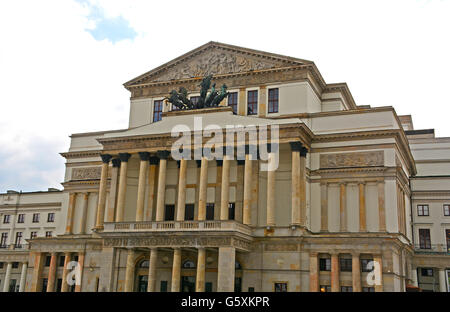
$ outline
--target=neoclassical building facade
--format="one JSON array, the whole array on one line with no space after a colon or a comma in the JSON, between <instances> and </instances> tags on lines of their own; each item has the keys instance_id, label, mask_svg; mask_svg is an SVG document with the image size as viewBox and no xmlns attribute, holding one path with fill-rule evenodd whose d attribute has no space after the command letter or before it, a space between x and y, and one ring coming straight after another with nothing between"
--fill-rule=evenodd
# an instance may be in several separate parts
<instances>
[{"instance_id":1,"label":"neoclassical building facade","mask_svg":"<svg viewBox=\"0 0 450 312\"><path fill-rule=\"evenodd\" d=\"M57 193L58 208L55 235L27 237L27 251L14 249L12 230L0 251L0 288L8 292L15 277L21 291L102 291L115 292L148 291L152 292L175 291L277 291L302 292L313 291L353 292L425 290L448 291L450 262L450 138L435 138L433 130L414 130L411 116L398 116L393 107L357 106L345 83L327 84L313 62L295 58L214 42L210 42L124 84L131 95L129 128L112 131L72 134L70 149L60 155L67 160L62 192ZM217 87L226 84L229 94L218 106L188 110L175 109L166 99L171 90L185 87L192 102L198 101L201 79L211 74ZM79 264L80 279L76 285L68 285L71 260ZM2 222L5 215L17 215L20 206L1 202L0 207ZM174 148L180 141L183 136L182 156L174 155ZM22 269L21 276L11 268L18 261ZM215 154L210 155L204 150L211 146L213 137ZM36 203L46 192L34 195Z\"/></svg>"}]
</instances>

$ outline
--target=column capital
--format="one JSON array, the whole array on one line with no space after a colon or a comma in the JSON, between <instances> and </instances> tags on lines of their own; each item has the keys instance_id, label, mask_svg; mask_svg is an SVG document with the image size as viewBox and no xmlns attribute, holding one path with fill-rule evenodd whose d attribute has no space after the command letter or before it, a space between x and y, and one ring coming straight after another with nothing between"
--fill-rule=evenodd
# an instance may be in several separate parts
<instances>
[{"instance_id":1,"label":"column capital","mask_svg":"<svg viewBox=\"0 0 450 312\"><path fill-rule=\"evenodd\" d=\"M150 157L150 153L148 152L138 152L138 153L140 157L141 161L148 161Z\"/></svg>"},{"instance_id":2,"label":"column capital","mask_svg":"<svg viewBox=\"0 0 450 312\"><path fill-rule=\"evenodd\" d=\"M151 156L150 158L149 156L149 161L150 165L158 165L159 163L159 158L155 156Z\"/></svg>"},{"instance_id":3,"label":"column capital","mask_svg":"<svg viewBox=\"0 0 450 312\"><path fill-rule=\"evenodd\" d=\"M119 157L122 163L123 162L128 162L128 161L131 156L131 154L127 153L119 153Z\"/></svg>"},{"instance_id":4,"label":"column capital","mask_svg":"<svg viewBox=\"0 0 450 312\"><path fill-rule=\"evenodd\" d=\"M157 157L160 159L168 159L170 155L170 151L166 150L161 150L157 151Z\"/></svg>"},{"instance_id":5,"label":"column capital","mask_svg":"<svg viewBox=\"0 0 450 312\"><path fill-rule=\"evenodd\" d=\"M308 152L308 149L305 147L301 147L300 154L301 157L306 157Z\"/></svg>"},{"instance_id":6,"label":"column capital","mask_svg":"<svg viewBox=\"0 0 450 312\"><path fill-rule=\"evenodd\" d=\"M289 142L290 146L292 151L300 152L302 148L303 145L302 144L300 141L296 141L294 142Z\"/></svg>"},{"instance_id":7,"label":"column capital","mask_svg":"<svg viewBox=\"0 0 450 312\"><path fill-rule=\"evenodd\" d=\"M116 158L112 159L112 166L116 168L119 168L121 163L121 160L119 158Z\"/></svg>"},{"instance_id":8,"label":"column capital","mask_svg":"<svg viewBox=\"0 0 450 312\"><path fill-rule=\"evenodd\" d=\"M108 164L112 157L111 155L107 154L101 154L100 156L102 160L102 162Z\"/></svg>"}]
</instances>

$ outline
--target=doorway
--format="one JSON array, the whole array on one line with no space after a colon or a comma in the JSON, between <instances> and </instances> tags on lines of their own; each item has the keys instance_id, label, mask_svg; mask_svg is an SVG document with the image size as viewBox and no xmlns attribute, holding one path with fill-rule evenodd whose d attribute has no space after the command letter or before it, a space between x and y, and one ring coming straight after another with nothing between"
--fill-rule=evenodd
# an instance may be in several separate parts
<instances>
[{"instance_id":1,"label":"doorway","mask_svg":"<svg viewBox=\"0 0 450 312\"><path fill-rule=\"evenodd\" d=\"M195 292L195 277L193 276L182 276L181 287L181 292Z\"/></svg>"}]
</instances>

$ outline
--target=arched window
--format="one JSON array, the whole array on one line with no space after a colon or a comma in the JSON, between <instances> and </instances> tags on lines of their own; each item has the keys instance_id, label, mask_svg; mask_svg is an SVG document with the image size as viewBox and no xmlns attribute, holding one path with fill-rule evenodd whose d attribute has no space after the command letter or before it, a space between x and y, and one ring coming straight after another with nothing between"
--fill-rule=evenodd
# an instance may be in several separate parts
<instances>
[{"instance_id":1,"label":"arched window","mask_svg":"<svg viewBox=\"0 0 450 312\"><path fill-rule=\"evenodd\" d=\"M242 269L242 268L239 262L235 261L235 269L238 270Z\"/></svg>"},{"instance_id":2,"label":"arched window","mask_svg":"<svg viewBox=\"0 0 450 312\"><path fill-rule=\"evenodd\" d=\"M195 268L195 264L194 262L190 260L186 260L183 264L183 266L182 264L183 268Z\"/></svg>"},{"instance_id":3,"label":"arched window","mask_svg":"<svg viewBox=\"0 0 450 312\"><path fill-rule=\"evenodd\" d=\"M149 260L143 260L139 265L140 268L148 268L149 266Z\"/></svg>"}]
</instances>

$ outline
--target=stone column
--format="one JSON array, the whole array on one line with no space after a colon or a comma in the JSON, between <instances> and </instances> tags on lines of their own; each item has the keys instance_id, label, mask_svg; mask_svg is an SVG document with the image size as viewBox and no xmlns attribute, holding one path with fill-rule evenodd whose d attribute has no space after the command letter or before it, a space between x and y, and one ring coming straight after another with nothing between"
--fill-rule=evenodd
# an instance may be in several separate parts
<instances>
[{"instance_id":1,"label":"stone column","mask_svg":"<svg viewBox=\"0 0 450 312\"><path fill-rule=\"evenodd\" d=\"M71 260L71 253L69 252L65 252L64 257L64 264L62 280L61 292L67 292L69 287L68 288L69 284L67 283L68 267Z\"/></svg>"},{"instance_id":2,"label":"stone column","mask_svg":"<svg viewBox=\"0 0 450 312\"><path fill-rule=\"evenodd\" d=\"M128 249L128 252L126 265L125 280L124 291L127 292L133 292L134 285L134 281L135 263L134 264L135 257L135 253L134 249Z\"/></svg>"},{"instance_id":3,"label":"stone column","mask_svg":"<svg viewBox=\"0 0 450 312\"><path fill-rule=\"evenodd\" d=\"M339 255L338 253L334 253L332 254L331 255L331 291L334 292L339 292L340 290L339 271Z\"/></svg>"},{"instance_id":4,"label":"stone column","mask_svg":"<svg viewBox=\"0 0 450 312\"><path fill-rule=\"evenodd\" d=\"M275 226L276 222L275 221L275 185L276 170L269 165L269 168L267 172L267 218L266 222L268 227L270 227ZM271 145L268 145L268 162L271 163L273 158L275 157L274 153L272 153L271 149Z\"/></svg>"},{"instance_id":5,"label":"stone column","mask_svg":"<svg viewBox=\"0 0 450 312\"><path fill-rule=\"evenodd\" d=\"M309 261L309 280L310 292L318 292L319 290L319 281L318 258L318 254L314 252L310 252Z\"/></svg>"},{"instance_id":6,"label":"stone column","mask_svg":"<svg viewBox=\"0 0 450 312\"><path fill-rule=\"evenodd\" d=\"M180 286L181 256L181 249L179 248L174 248L173 261L172 274L171 291L174 292L179 292L180 290Z\"/></svg>"},{"instance_id":7,"label":"stone column","mask_svg":"<svg viewBox=\"0 0 450 312\"><path fill-rule=\"evenodd\" d=\"M77 193L71 193L70 192L69 197L68 213L67 216L66 229L65 234L69 234L68 235L72 234L73 226L73 219Z\"/></svg>"},{"instance_id":8,"label":"stone column","mask_svg":"<svg viewBox=\"0 0 450 312\"><path fill-rule=\"evenodd\" d=\"M31 283L31 291L33 292L37 292L41 290L40 278L42 271L44 259L44 254L41 252L34 252L34 265L32 278Z\"/></svg>"},{"instance_id":9,"label":"stone column","mask_svg":"<svg viewBox=\"0 0 450 312\"><path fill-rule=\"evenodd\" d=\"M373 257L374 263L374 271L376 279L379 277L379 283L375 283L375 292L383 292L383 269L382 256L380 255L376 255Z\"/></svg>"},{"instance_id":10,"label":"stone column","mask_svg":"<svg viewBox=\"0 0 450 312\"><path fill-rule=\"evenodd\" d=\"M99 290L102 292L110 292L114 291L114 286L116 267L116 259L117 249L113 247L109 247L103 246L101 256L98 264L100 268L99 277Z\"/></svg>"},{"instance_id":11,"label":"stone column","mask_svg":"<svg viewBox=\"0 0 450 312\"><path fill-rule=\"evenodd\" d=\"M86 223L88 206L89 194L89 192L87 192L83 194L83 199L82 214L79 227L79 233L81 234L85 234L86 232Z\"/></svg>"},{"instance_id":12,"label":"stone column","mask_svg":"<svg viewBox=\"0 0 450 312\"><path fill-rule=\"evenodd\" d=\"M110 189L108 201L108 205L106 215L106 221L109 222L114 222L116 205L117 197L117 193L119 174L120 163L120 159L116 158L112 160L112 167L111 176Z\"/></svg>"},{"instance_id":13,"label":"stone column","mask_svg":"<svg viewBox=\"0 0 450 312\"><path fill-rule=\"evenodd\" d=\"M229 190L230 168L230 162L231 162L228 156L224 153L223 160L222 173L221 194L220 220L228 220L229 218L229 212L228 208L229 204ZM225 153L225 148L224 151Z\"/></svg>"},{"instance_id":14,"label":"stone column","mask_svg":"<svg viewBox=\"0 0 450 312\"><path fill-rule=\"evenodd\" d=\"M48 276L47 291L48 292L54 292L55 290L55 280L56 276L57 258L57 254L56 252L52 252L51 254L51 258Z\"/></svg>"},{"instance_id":15,"label":"stone column","mask_svg":"<svg viewBox=\"0 0 450 312\"><path fill-rule=\"evenodd\" d=\"M347 224L347 203L346 188L346 184L344 183L340 183L340 232L344 232L348 231Z\"/></svg>"},{"instance_id":16,"label":"stone column","mask_svg":"<svg viewBox=\"0 0 450 312\"><path fill-rule=\"evenodd\" d=\"M197 265L196 286L196 292L204 292L205 290L205 270L206 256L206 252L205 248L200 247L199 249L198 247L198 260Z\"/></svg>"},{"instance_id":17,"label":"stone column","mask_svg":"<svg viewBox=\"0 0 450 312\"><path fill-rule=\"evenodd\" d=\"M9 292L9 287L11 275L12 266L12 262L8 262L7 265L4 281L3 290L3 292Z\"/></svg>"},{"instance_id":18,"label":"stone column","mask_svg":"<svg viewBox=\"0 0 450 312\"><path fill-rule=\"evenodd\" d=\"M123 222L124 220L125 202L126 198L127 180L127 173L128 161L131 156L131 154L127 153L119 153L119 155L121 162L120 172L119 185L117 204L116 215L116 222Z\"/></svg>"},{"instance_id":19,"label":"stone column","mask_svg":"<svg viewBox=\"0 0 450 312\"><path fill-rule=\"evenodd\" d=\"M198 212L198 220L202 221L206 219L206 207L207 193L208 165L208 160L207 158L203 156L201 160L200 178L199 191Z\"/></svg>"},{"instance_id":20,"label":"stone column","mask_svg":"<svg viewBox=\"0 0 450 312\"><path fill-rule=\"evenodd\" d=\"M291 162L292 169L291 174L291 225L301 225L300 214L301 201L300 172L300 152L302 145L300 142L290 142L292 159Z\"/></svg>"},{"instance_id":21,"label":"stone column","mask_svg":"<svg viewBox=\"0 0 450 312\"><path fill-rule=\"evenodd\" d=\"M352 284L353 292L361 292L361 278L360 259L360 255L357 253L353 253L352 256Z\"/></svg>"},{"instance_id":22,"label":"stone column","mask_svg":"<svg viewBox=\"0 0 450 312\"><path fill-rule=\"evenodd\" d=\"M366 217L365 198L365 183L361 182L359 184L359 228L360 232L365 232L366 230Z\"/></svg>"},{"instance_id":23,"label":"stone column","mask_svg":"<svg viewBox=\"0 0 450 312\"><path fill-rule=\"evenodd\" d=\"M245 116L247 102L246 101L246 89L244 88L240 88L239 91L238 107L237 112L238 115Z\"/></svg>"},{"instance_id":24,"label":"stone column","mask_svg":"<svg viewBox=\"0 0 450 312\"><path fill-rule=\"evenodd\" d=\"M138 188L136 208L136 222L144 221L144 208L145 198L146 178L148 167L150 154L147 152L139 152L140 159L140 168L139 173Z\"/></svg>"},{"instance_id":25,"label":"stone column","mask_svg":"<svg viewBox=\"0 0 450 312\"><path fill-rule=\"evenodd\" d=\"M235 247L219 247L218 264L218 269L217 292L234 292L235 272Z\"/></svg>"},{"instance_id":26,"label":"stone column","mask_svg":"<svg viewBox=\"0 0 450 312\"><path fill-rule=\"evenodd\" d=\"M150 252L149 263L149 267L148 284L147 291L150 292L155 292L156 290L156 271L157 265L158 249L156 248L151 248Z\"/></svg>"},{"instance_id":27,"label":"stone column","mask_svg":"<svg viewBox=\"0 0 450 312\"><path fill-rule=\"evenodd\" d=\"M113 156L106 154L100 155L102 160L102 166L100 183L99 190L99 196L97 210L97 215L95 229L103 229L104 217L106 200L107 186L108 170L109 166L109 162L112 157Z\"/></svg>"},{"instance_id":28,"label":"stone column","mask_svg":"<svg viewBox=\"0 0 450 312\"><path fill-rule=\"evenodd\" d=\"M243 224L251 225L251 213L252 191L252 163L253 161L249 151L246 146L245 164L244 173L244 188L243 211Z\"/></svg>"},{"instance_id":29,"label":"stone column","mask_svg":"<svg viewBox=\"0 0 450 312\"><path fill-rule=\"evenodd\" d=\"M446 273L445 269L441 268L439 268L439 278L440 292L447 292L447 286L446 279L447 281Z\"/></svg>"},{"instance_id":30,"label":"stone column","mask_svg":"<svg viewBox=\"0 0 450 312\"><path fill-rule=\"evenodd\" d=\"M328 185L326 182L320 184L321 190L321 231L328 231Z\"/></svg>"},{"instance_id":31,"label":"stone column","mask_svg":"<svg viewBox=\"0 0 450 312\"><path fill-rule=\"evenodd\" d=\"M382 181L378 183L378 199L379 219L379 231L381 232L385 232L386 230L386 225L385 206L385 185L384 181Z\"/></svg>"},{"instance_id":32,"label":"stone column","mask_svg":"<svg viewBox=\"0 0 450 312\"><path fill-rule=\"evenodd\" d=\"M300 216L301 224L302 226L306 226L306 159L308 151L306 147L302 147L300 153L300 208Z\"/></svg>"},{"instance_id":33,"label":"stone column","mask_svg":"<svg viewBox=\"0 0 450 312\"><path fill-rule=\"evenodd\" d=\"M83 252L79 252L78 255L78 261L80 269L80 277L79 284L76 284L75 288L75 292L81 292L82 286L82 280L84 267L85 253Z\"/></svg>"},{"instance_id":34,"label":"stone column","mask_svg":"<svg viewBox=\"0 0 450 312\"><path fill-rule=\"evenodd\" d=\"M145 214L145 220L148 221L153 221L153 211L155 208L155 187L157 183L156 179L157 175L157 167L159 163L159 158L155 157L150 157L149 161L148 184L148 195L147 208Z\"/></svg>"},{"instance_id":35,"label":"stone column","mask_svg":"<svg viewBox=\"0 0 450 312\"><path fill-rule=\"evenodd\" d=\"M21 274L20 279L19 292L24 292L26 284L26 278L27 274L28 264L27 262L23 262L22 265Z\"/></svg>"},{"instance_id":36,"label":"stone column","mask_svg":"<svg viewBox=\"0 0 450 312\"><path fill-rule=\"evenodd\" d=\"M185 218L186 193L186 178L187 164L187 160L185 159L181 159L180 162L179 177L178 188L177 209L177 213L176 220L179 221L183 221Z\"/></svg>"},{"instance_id":37,"label":"stone column","mask_svg":"<svg viewBox=\"0 0 450 312\"><path fill-rule=\"evenodd\" d=\"M413 286L418 287L418 279L417 268L412 268L411 273L411 278L412 284Z\"/></svg>"},{"instance_id":38,"label":"stone column","mask_svg":"<svg viewBox=\"0 0 450 312\"><path fill-rule=\"evenodd\" d=\"M168 151L158 151L157 154L159 159L159 164L158 185L157 198L156 217L156 221L163 221L164 219L165 198L166 178L167 160L169 156L170 152Z\"/></svg>"},{"instance_id":39,"label":"stone column","mask_svg":"<svg viewBox=\"0 0 450 312\"><path fill-rule=\"evenodd\" d=\"M260 117L266 117L266 103L267 105L266 86L261 84L259 92L258 115Z\"/></svg>"}]
</instances>

